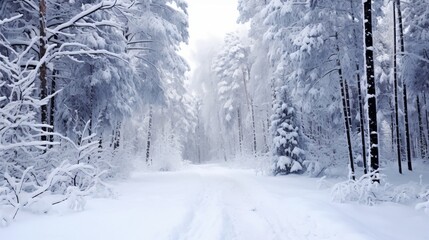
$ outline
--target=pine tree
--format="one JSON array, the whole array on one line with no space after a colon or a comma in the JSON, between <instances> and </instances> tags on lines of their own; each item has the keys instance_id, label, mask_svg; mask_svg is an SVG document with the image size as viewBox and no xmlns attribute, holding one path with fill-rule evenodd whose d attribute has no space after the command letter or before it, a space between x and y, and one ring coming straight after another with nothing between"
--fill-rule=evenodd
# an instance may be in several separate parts
<instances>
[{"instance_id":1,"label":"pine tree","mask_svg":"<svg viewBox=\"0 0 429 240\"><path fill-rule=\"evenodd\" d=\"M277 98L273 106L273 114L271 118L271 130L273 137L273 151L274 159L273 172L275 175L279 174L302 173L306 170L303 165L303 159L304 151L302 148L303 143L299 127L297 123L297 116L295 108L291 104L285 87L278 89Z\"/></svg>"}]
</instances>

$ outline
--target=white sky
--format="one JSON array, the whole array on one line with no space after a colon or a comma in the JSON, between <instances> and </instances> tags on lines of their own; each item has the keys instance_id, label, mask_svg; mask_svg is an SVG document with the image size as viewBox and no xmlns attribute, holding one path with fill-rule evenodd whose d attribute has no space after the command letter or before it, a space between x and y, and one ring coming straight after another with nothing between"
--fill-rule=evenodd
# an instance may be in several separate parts
<instances>
[{"instance_id":1,"label":"white sky","mask_svg":"<svg viewBox=\"0 0 429 240\"><path fill-rule=\"evenodd\" d=\"M190 75L192 75L192 69L194 69L196 65L195 58L196 60L198 55L197 48L197 44L202 41L212 41L215 39L222 39L226 33L236 30L239 26L236 22L238 17L237 4L238 0L188 0L189 28L190 37L189 41L189 45L183 45L181 53L183 57L187 60L191 67L191 71Z\"/></svg>"}]
</instances>

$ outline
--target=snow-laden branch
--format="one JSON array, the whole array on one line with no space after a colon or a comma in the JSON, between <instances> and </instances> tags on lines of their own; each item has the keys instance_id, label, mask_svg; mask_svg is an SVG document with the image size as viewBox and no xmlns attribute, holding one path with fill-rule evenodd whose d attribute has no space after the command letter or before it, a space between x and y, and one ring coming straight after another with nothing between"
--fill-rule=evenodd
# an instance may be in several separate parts
<instances>
[{"instance_id":1,"label":"snow-laden branch","mask_svg":"<svg viewBox=\"0 0 429 240\"><path fill-rule=\"evenodd\" d=\"M99 54L110 56L124 61L127 62L121 55L111 52L110 51L101 49L99 50L92 49L88 50L80 49L82 50L78 50L74 51L73 50L67 51L56 52L50 56L49 60L50 60L64 56L84 55L92 56L93 55L101 55Z\"/></svg>"},{"instance_id":2,"label":"snow-laden branch","mask_svg":"<svg viewBox=\"0 0 429 240\"><path fill-rule=\"evenodd\" d=\"M424 62L429 63L429 59L426 58L410 52L398 52L399 55L409 56Z\"/></svg>"},{"instance_id":3,"label":"snow-laden branch","mask_svg":"<svg viewBox=\"0 0 429 240\"><path fill-rule=\"evenodd\" d=\"M17 19L22 17L23 15L21 14L19 14L10 18L3 19L1 20L0 18L0 25L4 25L3 24L11 22Z\"/></svg>"},{"instance_id":4,"label":"snow-laden branch","mask_svg":"<svg viewBox=\"0 0 429 240\"><path fill-rule=\"evenodd\" d=\"M57 26L53 29L49 29L48 32L52 33L48 38L48 39L52 37L53 35L57 34L61 34L61 31L72 26L80 20L86 17L99 10L107 9L111 8L115 6L117 1L116 0L112 2L101 1L100 3L99 3L83 11L72 18L66 22ZM93 25L94 29L97 25Z\"/></svg>"}]
</instances>

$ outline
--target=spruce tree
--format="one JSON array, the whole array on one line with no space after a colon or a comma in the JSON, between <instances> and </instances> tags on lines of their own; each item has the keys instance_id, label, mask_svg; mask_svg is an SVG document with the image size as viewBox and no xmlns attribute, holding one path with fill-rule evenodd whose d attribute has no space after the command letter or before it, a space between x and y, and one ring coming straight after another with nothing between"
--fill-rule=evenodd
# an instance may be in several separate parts
<instances>
[{"instance_id":1,"label":"spruce tree","mask_svg":"<svg viewBox=\"0 0 429 240\"><path fill-rule=\"evenodd\" d=\"M302 137L297 122L297 115L295 109L290 102L286 88L284 87L278 89L277 98L273 105L273 114L271 118L271 131L273 135L273 153L274 157L273 172L275 175L279 174L302 173L304 172L303 157L304 152L301 147L302 145Z\"/></svg>"}]
</instances>

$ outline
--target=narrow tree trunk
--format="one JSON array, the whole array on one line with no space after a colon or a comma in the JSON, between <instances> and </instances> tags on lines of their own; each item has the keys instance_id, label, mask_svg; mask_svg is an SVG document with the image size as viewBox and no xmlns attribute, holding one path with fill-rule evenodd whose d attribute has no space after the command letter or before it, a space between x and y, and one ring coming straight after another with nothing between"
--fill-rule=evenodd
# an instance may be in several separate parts
<instances>
[{"instance_id":1,"label":"narrow tree trunk","mask_svg":"<svg viewBox=\"0 0 429 240\"><path fill-rule=\"evenodd\" d=\"M402 55L405 51L404 40L403 21L402 18L401 5L400 0L396 0L396 6L398 14L399 32L400 36L399 37L400 39L401 53Z\"/></svg>"},{"instance_id":2,"label":"narrow tree trunk","mask_svg":"<svg viewBox=\"0 0 429 240\"><path fill-rule=\"evenodd\" d=\"M153 110L151 105L150 107L149 114L148 131L147 140L146 157L146 164L149 165L153 162L152 161L150 158L150 148L151 144L152 126Z\"/></svg>"},{"instance_id":3,"label":"narrow tree trunk","mask_svg":"<svg viewBox=\"0 0 429 240\"><path fill-rule=\"evenodd\" d=\"M46 4L45 0L39 0L39 24L40 38L39 55L39 59L41 59L45 56L46 52L46 9ZM46 63L42 63L40 67L39 77L40 81L40 99L45 99L47 96L47 67ZM41 124L48 124L48 107L45 103L41 107ZM47 141L47 135L42 133L41 137L41 141ZM47 132L47 127L42 127L42 131Z\"/></svg>"},{"instance_id":4,"label":"narrow tree trunk","mask_svg":"<svg viewBox=\"0 0 429 240\"><path fill-rule=\"evenodd\" d=\"M360 132L361 136L362 154L364 170L364 174L368 173L366 154L366 148L365 135L363 106L362 93L361 86L360 67L358 63L358 61L356 61L356 78L358 89L359 114L360 120ZM353 0L350 0L352 21L354 24L356 21L354 12L355 10L353 4ZM355 39L355 47L357 51L358 47L356 28L353 28L353 35ZM355 59L358 59L357 55Z\"/></svg>"},{"instance_id":5,"label":"narrow tree trunk","mask_svg":"<svg viewBox=\"0 0 429 240\"><path fill-rule=\"evenodd\" d=\"M408 116L407 95L406 88L405 79L402 79L403 85L404 104L405 118L406 143L408 145L406 146L407 152L407 158L408 168L411 172L412 170L411 147L410 139L409 122ZM398 14L399 31L400 45L401 53L405 52L403 24L400 0L396 0L396 6Z\"/></svg>"},{"instance_id":6,"label":"narrow tree trunk","mask_svg":"<svg viewBox=\"0 0 429 240\"><path fill-rule=\"evenodd\" d=\"M378 175L379 167L379 158L378 139L377 116L376 89L374 75L375 77L374 68L373 42L372 27L372 5L371 0L363 0L364 22L363 20L364 33L365 64L366 69L367 87L368 115L370 142L369 141L370 152L370 158L372 177L373 182L381 182Z\"/></svg>"},{"instance_id":7,"label":"narrow tree trunk","mask_svg":"<svg viewBox=\"0 0 429 240\"><path fill-rule=\"evenodd\" d=\"M394 122L394 109L392 104L390 101L390 106L391 112L390 117L391 125L390 123L391 137L391 152L394 153L395 151L395 135L394 137L395 133L394 126L395 125Z\"/></svg>"},{"instance_id":8,"label":"narrow tree trunk","mask_svg":"<svg viewBox=\"0 0 429 240\"><path fill-rule=\"evenodd\" d=\"M423 95L423 96L425 99L425 108L426 124L426 133L427 137L426 142L429 143L429 120L428 107L426 99L426 94ZM428 149L426 149L426 152L428 152ZM425 157L429 158L429 156L427 156ZM428 147L427 144L426 147Z\"/></svg>"},{"instance_id":9,"label":"narrow tree trunk","mask_svg":"<svg viewBox=\"0 0 429 240\"><path fill-rule=\"evenodd\" d=\"M344 119L345 125L345 129L348 147L349 154L349 158L350 176L352 180L355 180L355 176L354 163L352 147L351 138L350 126L349 111L347 102L347 98L346 87L343 77L340 58L340 50L338 44L336 45L337 57L337 61L336 59L337 66L340 82L340 88L342 100L343 108ZM337 32L335 36L337 41L338 43L338 34Z\"/></svg>"},{"instance_id":10,"label":"narrow tree trunk","mask_svg":"<svg viewBox=\"0 0 429 240\"><path fill-rule=\"evenodd\" d=\"M350 101L349 88L347 80L344 80L344 88L346 97L347 111L350 130L352 132L353 125L352 124L351 109L350 105Z\"/></svg>"},{"instance_id":11,"label":"narrow tree trunk","mask_svg":"<svg viewBox=\"0 0 429 240\"><path fill-rule=\"evenodd\" d=\"M351 141L350 127L349 122L347 108L346 98L345 89L345 85L342 76L342 71L340 67L338 71L340 75L340 86L342 99L343 107L344 120L345 124L345 129L348 147L349 154L349 158L350 176L352 180L355 180L354 165L353 155Z\"/></svg>"},{"instance_id":12,"label":"narrow tree trunk","mask_svg":"<svg viewBox=\"0 0 429 240\"><path fill-rule=\"evenodd\" d=\"M364 170L364 174L367 174L368 172L366 154L366 150L365 133L364 122L363 103L361 91L360 77L359 70L360 72L359 66L360 65L356 64L356 68L357 72L356 76L358 88L358 96L359 106L360 126L361 141L362 147L362 154Z\"/></svg>"},{"instance_id":13,"label":"narrow tree trunk","mask_svg":"<svg viewBox=\"0 0 429 240\"><path fill-rule=\"evenodd\" d=\"M50 124L52 128L50 130L51 134L52 133L55 131L55 114L56 110L55 101L55 96L52 96L50 99ZM53 77L51 83L51 90L50 94L53 95L56 91L56 76L58 73L57 69L56 71L55 69L53 72ZM54 135L52 134L50 136L50 142L54 142Z\"/></svg>"},{"instance_id":14,"label":"narrow tree trunk","mask_svg":"<svg viewBox=\"0 0 429 240\"><path fill-rule=\"evenodd\" d=\"M93 124L93 117L94 101L94 88L91 84L90 89L90 106L89 115L90 113L89 120L90 121L89 124L88 133L90 136L93 132L94 125Z\"/></svg>"},{"instance_id":15,"label":"narrow tree trunk","mask_svg":"<svg viewBox=\"0 0 429 240\"><path fill-rule=\"evenodd\" d=\"M424 134L423 121L422 122L421 107L419 97L418 95L417 98L417 108L418 114L419 132L420 152L420 154L421 158L425 158L426 156L425 154L426 146Z\"/></svg>"},{"instance_id":16,"label":"narrow tree trunk","mask_svg":"<svg viewBox=\"0 0 429 240\"><path fill-rule=\"evenodd\" d=\"M396 140L398 169L400 174L402 174L401 152L401 143L399 123L399 113L398 92L398 87L397 66L397 41L396 32L397 34L396 27L396 6L395 2L391 5L393 5L393 55L393 64L394 86L394 97L395 113L396 135Z\"/></svg>"},{"instance_id":17,"label":"narrow tree trunk","mask_svg":"<svg viewBox=\"0 0 429 240\"><path fill-rule=\"evenodd\" d=\"M404 108L405 116L405 127L406 139L406 143L407 153L406 151L407 156L408 170L411 171L412 171L412 167L411 150L410 135L409 124L408 107L407 95L407 91L406 84L404 84L403 87Z\"/></svg>"}]
</instances>

